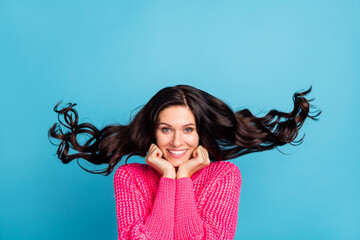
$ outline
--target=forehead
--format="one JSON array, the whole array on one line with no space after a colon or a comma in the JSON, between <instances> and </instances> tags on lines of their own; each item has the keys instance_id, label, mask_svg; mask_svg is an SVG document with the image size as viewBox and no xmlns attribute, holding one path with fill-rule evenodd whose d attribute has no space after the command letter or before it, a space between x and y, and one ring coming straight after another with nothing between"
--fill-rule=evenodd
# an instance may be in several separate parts
<instances>
[{"instance_id":1,"label":"forehead","mask_svg":"<svg viewBox=\"0 0 360 240\"><path fill-rule=\"evenodd\" d=\"M166 123L170 125L176 126L177 125L182 125L191 124L189 123L195 124L195 117L191 110L187 107L183 106L171 106L162 110L159 114L158 119L158 123Z\"/></svg>"}]
</instances>

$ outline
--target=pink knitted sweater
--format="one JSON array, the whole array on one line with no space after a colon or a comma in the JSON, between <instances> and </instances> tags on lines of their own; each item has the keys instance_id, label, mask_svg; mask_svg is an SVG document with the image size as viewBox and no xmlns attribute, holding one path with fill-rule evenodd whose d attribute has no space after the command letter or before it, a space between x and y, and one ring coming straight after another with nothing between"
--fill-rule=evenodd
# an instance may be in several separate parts
<instances>
[{"instance_id":1,"label":"pink knitted sweater","mask_svg":"<svg viewBox=\"0 0 360 240\"><path fill-rule=\"evenodd\" d=\"M233 239L236 232L238 208L241 185L241 172L235 164L225 161L215 162L193 174L190 178L171 179L162 176L153 168L146 164L133 163L120 166L114 176L114 181L118 227L118 239L124 240L135 239L183 240L188 239L205 240Z\"/></svg>"}]
</instances>

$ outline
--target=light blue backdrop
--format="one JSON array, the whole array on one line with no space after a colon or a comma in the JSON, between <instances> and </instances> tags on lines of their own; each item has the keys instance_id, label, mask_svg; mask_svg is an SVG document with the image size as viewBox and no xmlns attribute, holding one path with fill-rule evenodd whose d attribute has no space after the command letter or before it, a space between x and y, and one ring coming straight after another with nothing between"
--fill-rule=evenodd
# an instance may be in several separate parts
<instances>
[{"instance_id":1,"label":"light blue backdrop","mask_svg":"<svg viewBox=\"0 0 360 240\"><path fill-rule=\"evenodd\" d=\"M133 109L145 103L161 88L178 84L189 84L204 90L225 101L235 110L247 107L259 117L274 108L283 111L291 111L293 106L292 98L293 92L313 86L313 90L309 97L315 97L314 104L324 111L318 122L308 120L302 129L301 135L306 134L304 143L297 147L287 146L279 149L291 155L283 155L276 150L244 156L232 161L241 169L243 182L241 191L236 239L260 240L265 239L360 239L360 163L358 141L360 116L359 112L360 42L360 1L182 1L178 3L171 1L50 1L1 0L0 5L0 100L1 108L0 161L0 239L8 240L79 239L117 239L117 231L113 182L113 174L107 177L89 174L78 167L75 161L65 166L55 157L56 147L48 142L47 131L58 120L53 108L59 100L76 103L81 122L90 122L100 127L116 122L126 124Z\"/></svg>"}]
</instances>

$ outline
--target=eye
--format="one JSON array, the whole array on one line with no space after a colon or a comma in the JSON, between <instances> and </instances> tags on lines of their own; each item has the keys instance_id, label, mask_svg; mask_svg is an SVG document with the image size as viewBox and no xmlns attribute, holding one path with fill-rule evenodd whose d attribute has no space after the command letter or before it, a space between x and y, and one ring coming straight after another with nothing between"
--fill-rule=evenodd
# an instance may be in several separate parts
<instances>
[{"instance_id":1,"label":"eye","mask_svg":"<svg viewBox=\"0 0 360 240\"><path fill-rule=\"evenodd\" d=\"M170 129L165 127L161 129L161 131L166 133L170 131Z\"/></svg>"},{"instance_id":2,"label":"eye","mask_svg":"<svg viewBox=\"0 0 360 240\"><path fill-rule=\"evenodd\" d=\"M194 131L194 128L188 127L190 128L186 128L185 131L186 132L190 132Z\"/></svg>"}]
</instances>

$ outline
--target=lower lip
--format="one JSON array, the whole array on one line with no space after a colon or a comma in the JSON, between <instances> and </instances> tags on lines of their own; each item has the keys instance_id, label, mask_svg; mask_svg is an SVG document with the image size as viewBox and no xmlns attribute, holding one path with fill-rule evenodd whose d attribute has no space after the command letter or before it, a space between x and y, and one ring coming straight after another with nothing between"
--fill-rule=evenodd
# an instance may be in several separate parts
<instances>
[{"instance_id":1,"label":"lower lip","mask_svg":"<svg viewBox=\"0 0 360 240\"><path fill-rule=\"evenodd\" d=\"M184 156L187 152L188 151L187 149L184 153L180 154L175 154L171 153L168 149L168 153L169 153L171 157L176 158L180 158Z\"/></svg>"}]
</instances>

